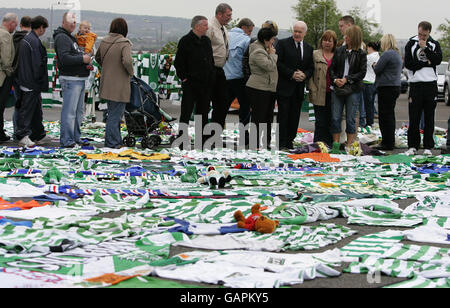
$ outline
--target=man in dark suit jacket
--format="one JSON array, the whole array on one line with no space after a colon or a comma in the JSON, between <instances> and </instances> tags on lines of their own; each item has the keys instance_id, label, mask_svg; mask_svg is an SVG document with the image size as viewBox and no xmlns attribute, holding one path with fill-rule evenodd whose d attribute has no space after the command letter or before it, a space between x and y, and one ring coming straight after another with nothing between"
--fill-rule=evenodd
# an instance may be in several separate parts
<instances>
[{"instance_id":1,"label":"man in dark suit jacket","mask_svg":"<svg viewBox=\"0 0 450 308\"><path fill-rule=\"evenodd\" d=\"M277 91L278 113L277 121L279 125L279 143L280 149L293 149L293 141L296 137L302 105L306 81L312 76L314 70L313 53L313 48L307 43L303 41L307 31L307 24L301 21L297 21L293 27L293 36L286 39L280 40L277 46L278 62L277 64L279 76Z\"/></svg>"},{"instance_id":2,"label":"man in dark suit jacket","mask_svg":"<svg viewBox=\"0 0 450 308\"><path fill-rule=\"evenodd\" d=\"M210 39L206 35L208 28L208 21L206 17L202 16L195 16L191 24L192 30L179 41L178 48L174 64L177 71L177 75L182 82L183 96L181 104L180 127L180 136L189 133L181 128L181 123L188 127L191 116L195 106L196 115L202 115L202 123L196 123L196 125L202 125L202 132L208 121L208 115L210 107L210 102L211 94L210 89L214 81L214 63L213 52ZM206 136L203 134L203 144L206 140Z\"/></svg>"}]
</instances>

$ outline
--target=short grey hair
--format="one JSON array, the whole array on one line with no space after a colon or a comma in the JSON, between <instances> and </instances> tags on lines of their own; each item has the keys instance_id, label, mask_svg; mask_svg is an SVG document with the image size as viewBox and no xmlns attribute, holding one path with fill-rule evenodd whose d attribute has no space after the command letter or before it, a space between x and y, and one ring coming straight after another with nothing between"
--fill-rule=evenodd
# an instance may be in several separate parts
<instances>
[{"instance_id":1,"label":"short grey hair","mask_svg":"<svg viewBox=\"0 0 450 308\"><path fill-rule=\"evenodd\" d=\"M303 21L298 21L294 23L293 28L298 27L302 27L306 32L308 29L308 28L307 24Z\"/></svg>"},{"instance_id":2,"label":"short grey hair","mask_svg":"<svg viewBox=\"0 0 450 308\"><path fill-rule=\"evenodd\" d=\"M3 23L7 23L13 21L19 22L18 21L18 15L14 13L9 13L5 14L2 21Z\"/></svg>"},{"instance_id":3,"label":"short grey hair","mask_svg":"<svg viewBox=\"0 0 450 308\"><path fill-rule=\"evenodd\" d=\"M248 18L242 18L244 19L240 20L237 26L239 28L241 28L245 26L246 27L253 27L256 25Z\"/></svg>"},{"instance_id":4,"label":"short grey hair","mask_svg":"<svg viewBox=\"0 0 450 308\"><path fill-rule=\"evenodd\" d=\"M195 16L192 20L191 24L191 28L194 29L196 25L198 25L201 21L205 20L209 20L206 17L198 15L199 16Z\"/></svg>"},{"instance_id":5,"label":"short grey hair","mask_svg":"<svg viewBox=\"0 0 450 308\"><path fill-rule=\"evenodd\" d=\"M219 13L223 14L228 10L232 11L232 10L231 6L225 3L222 3L218 5L216 9L215 14L218 15Z\"/></svg>"}]
</instances>

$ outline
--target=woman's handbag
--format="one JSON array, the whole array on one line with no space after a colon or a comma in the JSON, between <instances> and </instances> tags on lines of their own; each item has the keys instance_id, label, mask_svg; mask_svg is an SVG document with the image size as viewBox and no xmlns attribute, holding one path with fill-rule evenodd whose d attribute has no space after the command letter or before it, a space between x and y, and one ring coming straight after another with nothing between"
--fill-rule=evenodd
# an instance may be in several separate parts
<instances>
[{"instance_id":1,"label":"woman's handbag","mask_svg":"<svg viewBox=\"0 0 450 308\"><path fill-rule=\"evenodd\" d=\"M348 96L352 94L353 92L352 86L351 85L347 83L342 87L337 87L337 85L334 89L337 96Z\"/></svg>"}]
</instances>

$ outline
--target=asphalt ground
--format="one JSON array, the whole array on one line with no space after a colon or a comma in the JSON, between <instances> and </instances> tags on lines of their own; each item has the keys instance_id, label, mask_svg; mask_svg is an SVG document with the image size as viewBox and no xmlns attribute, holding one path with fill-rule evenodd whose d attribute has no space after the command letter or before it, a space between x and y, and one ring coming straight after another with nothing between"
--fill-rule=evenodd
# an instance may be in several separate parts
<instances>
[{"instance_id":1,"label":"asphalt ground","mask_svg":"<svg viewBox=\"0 0 450 308\"><path fill-rule=\"evenodd\" d=\"M367 275L347 274L343 273L341 276L334 278L320 278L310 281L305 281L303 284L292 286L294 288L378 288L400 282L407 279L381 276L373 282L373 277ZM334 245L330 245L318 250L306 252L285 252L288 253L318 253L337 248L341 248L356 239L362 236L388 230L404 230L408 228L385 227L348 225L346 218L338 218L334 219L305 225L312 226L324 223L332 223L348 227L359 232L355 235L341 241ZM396 111L397 129L408 122L407 95L401 95L397 103ZM439 102L436 111L436 126L446 128L449 115L450 107L445 105L443 102ZM180 105L169 101L163 101L160 106L173 116L179 118ZM44 109L44 119L50 121L60 120L61 107L55 107L50 109ZM308 130L314 130L313 123L309 122L307 113L302 113L299 127ZM194 250L193 248L175 247L171 247L170 256ZM416 199L396 200L396 201L402 209L417 201ZM196 285L208 288L216 288L220 286L184 281L176 281L185 284ZM116 212L100 215L98 216L111 218L118 217L126 212ZM235 114L229 114L227 118L227 123L234 123L238 121L238 116ZM10 121L12 117L13 110L8 108L5 112L5 120ZM13 146L17 145L17 141L10 141L1 145L5 146ZM344 262L341 267L335 269L342 272L349 264ZM97 111L97 119L102 119L102 113ZM431 244L431 246L448 248L448 246ZM58 143L53 143L48 146L59 147ZM440 155L440 150L435 150L433 154ZM405 244L421 244L404 241ZM398 153L404 151L399 149L393 152ZM141 210L135 210L128 213L138 212ZM94 144L101 147L101 144Z\"/></svg>"}]
</instances>

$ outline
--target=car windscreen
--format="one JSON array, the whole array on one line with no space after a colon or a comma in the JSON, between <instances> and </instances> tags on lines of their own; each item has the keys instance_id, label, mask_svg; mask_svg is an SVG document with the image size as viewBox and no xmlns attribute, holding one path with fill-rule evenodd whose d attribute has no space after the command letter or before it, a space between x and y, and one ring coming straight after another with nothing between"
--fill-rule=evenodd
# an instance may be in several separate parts
<instances>
[{"instance_id":1,"label":"car windscreen","mask_svg":"<svg viewBox=\"0 0 450 308\"><path fill-rule=\"evenodd\" d=\"M437 74L440 75L445 75L448 64L441 64L436 68L437 70Z\"/></svg>"}]
</instances>

